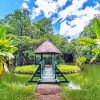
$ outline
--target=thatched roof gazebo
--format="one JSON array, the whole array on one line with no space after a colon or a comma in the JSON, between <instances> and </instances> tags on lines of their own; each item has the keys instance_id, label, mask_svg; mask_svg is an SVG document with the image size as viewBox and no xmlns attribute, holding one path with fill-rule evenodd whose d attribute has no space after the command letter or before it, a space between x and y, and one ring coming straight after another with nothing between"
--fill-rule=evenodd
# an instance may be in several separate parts
<instances>
[{"instance_id":1,"label":"thatched roof gazebo","mask_svg":"<svg viewBox=\"0 0 100 100\"><path fill-rule=\"evenodd\" d=\"M50 41L47 40L44 42L34 51L35 55L35 63L36 61L37 56L36 58L37 53L39 55L41 55L41 61L38 63L39 65L36 71L33 75L29 82L36 82L46 84L53 84L63 82L69 82L66 78L57 67L57 66L59 62L59 59L57 64L57 59L55 59L55 55L57 57L58 55L58 58L61 53ZM44 59L44 58L45 54L47 58L49 55L49 59L50 57L49 63L46 63L46 59ZM60 77L61 77L65 80L59 80L57 76L59 73ZM40 77L38 78L40 79L36 80L37 78L35 80L35 77Z\"/></svg>"},{"instance_id":2,"label":"thatched roof gazebo","mask_svg":"<svg viewBox=\"0 0 100 100\"><path fill-rule=\"evenodd\" d=\"M55 54L56 56L57 54L58 58L61 53L57 48L58 47L56 47L48 40L45 41L34 51L34 54L39 54L41 55L41 60L43 60L43 56L44 54L49 55L51 55L51 62L52 60L53 55L55 59ZM35 56L35 64L36 62L36 55Z\"/></svg>"}]
</instances>

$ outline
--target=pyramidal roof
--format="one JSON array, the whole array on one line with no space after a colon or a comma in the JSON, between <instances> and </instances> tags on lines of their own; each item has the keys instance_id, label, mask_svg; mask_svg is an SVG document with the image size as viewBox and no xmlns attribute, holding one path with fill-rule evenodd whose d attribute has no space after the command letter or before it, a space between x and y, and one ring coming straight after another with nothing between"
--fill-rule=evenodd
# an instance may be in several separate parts
<instances>
[{"instance_id":1,"label":"pyramidal roof","mask_svg":"<svg viewBox=\"0 0 100 100\"><path fill-rule=\"evenodd\" d=\"M36 54L42 54L40 53L45 54L60 54L61 52L48 40L47 40L41 44L34 52Z\"/></svg>"}]
</instances>

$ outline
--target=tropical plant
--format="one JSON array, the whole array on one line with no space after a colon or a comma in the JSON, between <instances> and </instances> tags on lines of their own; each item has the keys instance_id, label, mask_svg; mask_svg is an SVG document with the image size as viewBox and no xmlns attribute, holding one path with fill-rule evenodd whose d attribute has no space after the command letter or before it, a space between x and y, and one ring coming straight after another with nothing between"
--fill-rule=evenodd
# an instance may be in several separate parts
<instances>
[{"instance_id":1,"label":"tropical plant","mask_svg":"<svg viewBox=\"0 0 100 100\"><path fill-rule=\"evenodd\" d=\"M90 63L93 63L100 54L100 20L96 18L94 20L95 26L91 29L94 30L96 37L96 39L94 39L86 37L78 39L79 42L84 45L92 46L94 48L92 50L94 54L94 56L91 60Z\"/></svg>"},{"instance_id":2,"label":"tropical plant","mask_svg":"<svg viewBox=\"0 0 100 100\"><path fill-rule=\"evenodd\" d=\"M0 26L0 76L3 72L3 65L6 59L7 60L8 60L14 57L12 54L16 51L17 48L13 45L12 44L13 41L9 39L6 38L6 27L1 25Z\"/></svg>"},{"instance_id":3,"label":"tropical plant","mask_svg":"<svg viewBox=\"0 0 100 100\"><path fill-rule=\"evenodd\" d=\"M77 57L76 60L76 65L78 65L78 67L79 67L81 71L84 70L84 64L86 60L86 57L84 56L80 57Z\"/></svg>"}]
</instances>

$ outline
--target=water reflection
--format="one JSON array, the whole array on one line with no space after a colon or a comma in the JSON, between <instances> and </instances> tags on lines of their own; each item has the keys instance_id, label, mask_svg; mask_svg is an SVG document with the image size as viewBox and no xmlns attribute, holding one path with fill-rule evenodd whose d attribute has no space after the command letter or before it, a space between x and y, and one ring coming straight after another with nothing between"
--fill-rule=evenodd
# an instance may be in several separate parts
<instances>
[{"instance_id":1,"label":"water reflection","mask_svg":"<svg viewBox=\"0 0 100 100\"><path fill-rule=\"evenodd\" d=\"M68 82L68 88L71 89L80 89L80 85L73 84L71 81L69 84Z\"/></svg>"}]
</instances>

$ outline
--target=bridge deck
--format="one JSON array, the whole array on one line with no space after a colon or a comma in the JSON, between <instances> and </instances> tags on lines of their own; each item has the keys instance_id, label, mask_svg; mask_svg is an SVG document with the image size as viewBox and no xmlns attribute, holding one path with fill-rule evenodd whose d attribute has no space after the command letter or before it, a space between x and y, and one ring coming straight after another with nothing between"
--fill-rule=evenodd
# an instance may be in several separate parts
<instances>
[{"instance_id":1,"label":"bridge deck","mask_svg":"<svg viewBox=\"0 0 100 100\"><path fill-rule=\"evenodd\" d=\"M42 77L40 81L41 82L56 82L54 74L52 68L50 66L49 68L45 67L43 73Z\"/></svg>"}]
</instances>

